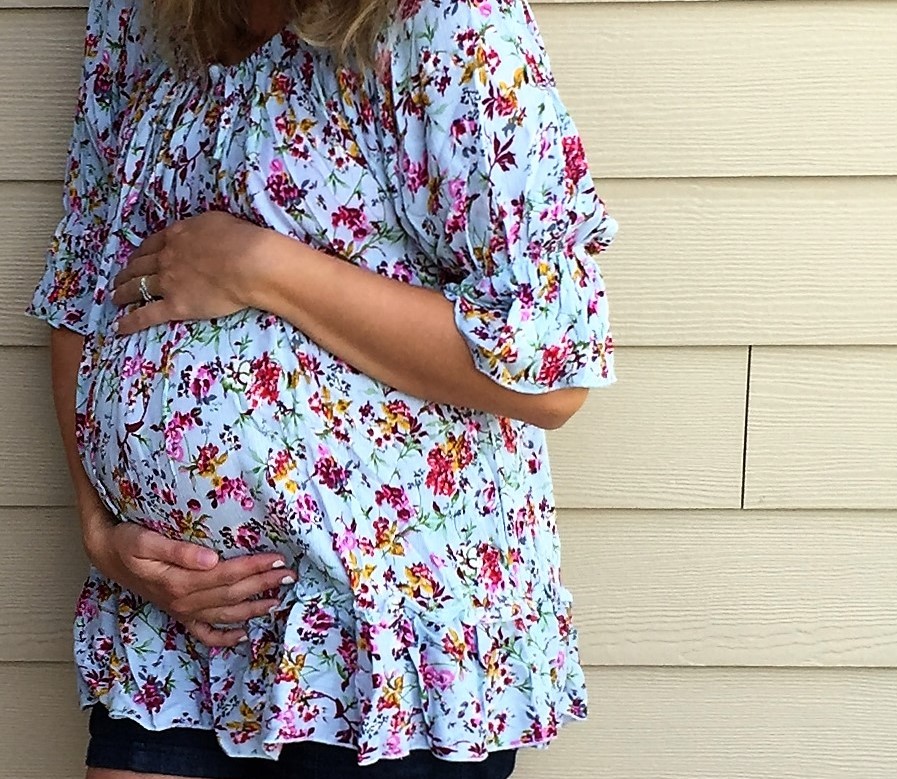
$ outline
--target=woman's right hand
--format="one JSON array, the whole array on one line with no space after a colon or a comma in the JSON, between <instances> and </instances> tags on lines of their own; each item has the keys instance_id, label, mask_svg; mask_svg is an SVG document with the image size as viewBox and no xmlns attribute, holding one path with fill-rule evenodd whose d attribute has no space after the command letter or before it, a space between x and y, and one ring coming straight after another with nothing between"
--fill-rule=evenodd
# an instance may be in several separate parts
<instances>
[{"instance_id":1,"label":"woman's right hand","mask_svg":"<svg viewBox=\"0 0 897 779\"><path fill-rule=\"evenodd\" d=\"M254 597L295 581L295 574L286 570L283 556L275 553L260 553L222 561L213 550L190 542L176 541L134 523L115 523L105 508L96 505L81 510L85 549L93 565L104 575L157 606L182 623L195 638L211 647L232 647L245 640L246 634L242 628L219 628L214 625L239 625L251 618L267 614L279 601L275 599Z\"/></svg>"}]
</instances>

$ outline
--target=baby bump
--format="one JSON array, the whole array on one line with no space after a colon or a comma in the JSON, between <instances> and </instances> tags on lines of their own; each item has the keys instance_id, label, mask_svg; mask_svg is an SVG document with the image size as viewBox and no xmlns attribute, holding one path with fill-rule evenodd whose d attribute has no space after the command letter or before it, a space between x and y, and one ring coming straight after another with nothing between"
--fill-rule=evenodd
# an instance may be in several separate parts
<instances>
[{"instance_id":1,"label":"baby bump","mask_svg":"<svg viewBox=\"0 0 897 779\"><path fill-rule=\"evenodd\" d=\"M274 317L250 309L220 320L158 326L127 337L96 339L88 344L79 385L79 405L84 421L80 434L84 464L101 493L121 519L141 523L171 537L203 543L228 556L275 549L293 557L312 553L328 568L332 562L332 536L311 479L327 436L326 419L314 411L327 404L328 392L320 386L313 344L297 349L296 334Z\"/></svg>"}]
</instances>

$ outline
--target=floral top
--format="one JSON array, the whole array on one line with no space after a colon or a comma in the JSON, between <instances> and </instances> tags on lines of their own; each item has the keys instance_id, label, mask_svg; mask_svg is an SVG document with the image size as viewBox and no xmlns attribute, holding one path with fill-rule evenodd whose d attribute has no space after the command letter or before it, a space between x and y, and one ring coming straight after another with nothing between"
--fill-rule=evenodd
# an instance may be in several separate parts
<instances>
[{"instance_id":1,"label":"floral top","mask_svg":"<svg viewBox=\"0 0 897 779\"><path fill-rule=\"evenodd\" d=\"M88 477L116 516L233 556L261 550L282 552L300 576L270 616L250 620L249 641L233 649L206 649L169 616L92 570L78 605L74 634L82 706L102 701L114 716L133 718L149 729L183 726L213 729L229 755L276 757L284 744L307 739L355 747L362 765L425 748L448 760L480 760L490 751L549 743L561 723L586 716L586 698L567 591L560 582L558 538L544 431L518 421L414 398L359 372L277 317L252 308L214 320L167 323L127 336L114 336L109 326L123 312L110 301L109 282L143 238L176 220L210 209L226 210L386 276L441 290L454 304L455 319L478 369L499 383L524 393L607 385L614 380L604 287L595 257L617 231L589 177L580 138L557 94L539 33L525 0L404 0L379 36L374 68L341 69L287 26L236 66L209 65L207 79L179 77L155 54L135 0L92 0L89 7L84 70L66 177L64 212L28 313L86 335L76 393L78 445Z\"/></svg>"}]
</instances>

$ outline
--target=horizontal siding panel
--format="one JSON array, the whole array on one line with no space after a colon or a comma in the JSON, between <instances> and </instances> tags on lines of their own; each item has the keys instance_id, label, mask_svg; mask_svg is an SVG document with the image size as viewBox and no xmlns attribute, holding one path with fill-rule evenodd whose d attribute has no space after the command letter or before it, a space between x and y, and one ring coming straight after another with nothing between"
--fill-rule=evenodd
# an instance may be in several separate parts
<instances>
[{"instance_id":1,"label":"horizontal siding panel","mask_svg":"<svg viewBox=\"0 0 897 779\"><path fill-rule=\"evenodd\" d=\"M750 670L736 669L595 669L589 673L591 721L568 727L556 747L543 754L523 754L520 776L524 779L567 779L571 777L606 777L610 779L864 779L891 779L897 772L897 673L890 671Z\"/></svg>"},{"instance_id":2,"label":"horizontal siding panel","mask_svg":"<svg viewBox=\"0 0 897 779\"><path fill-rule=\"evenodd\" d=\"M897 178L762 178L754 179L641 180L604 182L599 188L621 226L618 240L601 262L607 279L616 340L626 345L841 344L897 344L897 313L893 291L897 282L894 254L897 243Z\"/></svg>"},{"instance_id":3,"label":"horizontal siding panel","mask_svg":"<svg viewBox=\"0 0 897 779\"><path fill-rule=\"evenodd\" d=\"M63 213L61 205L62 183L0 183L0 343L19 345L39 344L47 345L49 328L38 320L25 316L23 312L44 269L46 252L56 226Z\"/></svg>"},{"instance_id":4,"label":"horizontal siding panel","mask_svg":"<svg viewBox=\"0 0 897 779\"><path fill-rule=\"evenodd\" d=\"M565 728L559 741L546 751L523 750L514 779L566 779L573 776L627 779L799 779L892 778L897 772L897 672L874 670L842 671L800 670L747 671L740 669L620 669L590 669L591 719ZM0 665L0 685L7 695L0 711L0 748L6 756L0 767L0 779L81 779L86 737L86 725L72 698L72 669L65 664ZM34 748L35 728L53 735L53 749Z\"/></svg>"},{"instance_id":5,"label":"horizontal siding panel","mask_svg":"<svg viewBox=\"0 0 897 779\"><path fill-rule=\"evenodd\" d=\"M620 512L568 511L561 514L563 578L574 594L574 613L584 661L594 665L661 666L897 666L897 517L897 513L825 512Z\"/></svg>"},{"instance_id":6,"label":"horizontal siding panel","mask_svg":"<svg viewBox=\"0 0 897 779\"><path fill-rule=\"evenodd\" d=\"M562 92L585 137L595 172L601 177L649 177L897 174L897 136L893 131L897 97L897 4L864 0L823 3L799 2L544 4L536 8ZM0 179L59 179L75 96L83 21L82 10L0 10L0 72L11 75L0 88Z\"/></svg>"},{"instance_id":7,"label":"horizontal siding panel","mask_svg":"<svg viewBox=\"0 0 897 779\"><path fill-rule=\"evenodd\" d=\"M623 3L604 6L543 6L537 13L562 94L583 133L593 168L599 177L654 177L896 174L897 170L897 81L891 76L897 69L897 3L858 0L836 2L696 3Z\"/></svg>"},{"instance_id":8,"label":"horizontal siding panel","mask_svg":"<svg viewBox=\"0 0 897 779\"><path fill-rule=\"evenodd\" d=\"M86 716L79 711L76 701L74 667L70 664L5 664L0 664L0 687L3 691L3 704L0 709L0 779L84 779L84 754L87 737Z\"/></svg>"},{"instance_id":9,"label":"horizontal siding panel","mask_svg":"<svg viewBox=\"0 0 897 779\"><path fill-rule=\"evenodd\" d=\"M746 349L621 349L618 359L621 379L615 387L593 392L586 406L568 425L551 435L552 463L560 505L574 507L660 508L734 508L740 504ZM65 506L73 501L58 437L50 392L48 349L5 347L0 350L0 407L17 410L15 414L0 417L0 438L6 445L0 451L0 465L6 477L0 485L0 506Z\"/></svg>"},{"instance_id":10,"label":"horizontal siding panel","mask_svg":"<svg viewBox=\"0 0 897 779\"><path fill-rule=\"evenodd\" d=\"M747 349L737 348L682 348L628 348L618 351L618 385L592 392L582 410L563 428L548 434L558 505L573 508L733 508L740 507L746 383Z\"/></svg>"},{"instance_id":11,"label":"horizontal siding panel","mask_svg":"<svg viewBox=\"0 0 897 779\"><path fill-rule=\"evenodd\" d=\"M61 442L57 429L51 391L48 349L4 348L0 350L0 408L10 410L0 418L0 440L5 444L0 450L0 465L4 478L0 485L0 506L65 506L73 504L74 499Z\"/></svg>"},{"instance_id":12,"label":"horizontal siding panel","mask_svg":"<svg viewBox=\"0 0 897 779\"><path fill-rule=\"evenodd\" d=\"M608 511L566 511L560 513L564 582L572 591L582 659L588 665L662 666L854 666L897 667L897 569L897 514L879 513ZM0 509L0 648L0 661L67 661L71 655L71 626L75 600L87 568L74 509Z\"/></svg>"},{"instance_id":13,"label":"horizontal siding panel","mask_svg":"<svg viewBox=\"0 0 897 779\"><path fill-rule=\"evenodd\" d=\"M72 627L77 597L88 570L88 562L82 550L78 518L75 508L41 508L19 509L1 508L0 514L0 663L12 661L69 661L72 655Z\"/></svg>"},{"instance_id":14,"label":"horizontal siding panel","mask_svg":"<svg viewBox=\"0 0 897 779\"><path fill-rule=\"evenodd\" d=\"M892 292L897 279L893 257L897 239L897 177L873 179L829 178L649 180L604 181L601 191L621 225L619 240L601 262L611 293L611 309L617 343L625 345L897 344L897 313ZM7 345L45 345L48 328L21 314L44 265L44 253L60 213L60 183L0 183L0 343Z\"/></svg>"},{"instance_id":15,"label":"horizontal siding panel","mask_svg":"<svg viewBox=\"0 0 897 779\"><path fill-rule=\"evenodd\" d=\"M745 507L756 508L897 508L897 405L894 400L897 383L897 348L880 347L800 348L763 348L753 349L746 472Z\"/></svg>"}]
</instances>

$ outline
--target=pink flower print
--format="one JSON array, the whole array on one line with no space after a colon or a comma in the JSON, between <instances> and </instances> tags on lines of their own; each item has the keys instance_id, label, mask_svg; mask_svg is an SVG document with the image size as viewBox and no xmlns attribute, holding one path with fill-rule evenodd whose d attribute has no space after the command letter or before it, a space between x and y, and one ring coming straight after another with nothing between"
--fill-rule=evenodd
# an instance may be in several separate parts
<instances>
[{"instance_id":1,"label":"pink flower print","mask_svg":"<svg viewBox=\"0 0 897 779\"><path fill-rule=\"evenodd\" d=\"M552 386L558 381L569 358L571 350L571 343L566 339L560 344L549 346L544 349L542 353L542 362L536 380L541 384L548 387Z\"/></svg>"},{"instance_id":2,"label":"pink flower print","mask_svg":"<svg viewBox=\"0 0 897 779\"><path fill-rule=\"evenodd\" d=\"M399 756L402 752L402 739L399 732L392 730L387 740L387 748L386 755Z\"/></svg>"},{"instance_id":3,"label":"pink flower print","mask_svg":"<svg viewBox=\"0 0 897 779\"><path fill-rule=\"evenodd\" d=\"M144 358L139 355L137 356L130 356L125 358L122 368L121 376L124 380L141 374L144 363Z\"/></svg>"},{"instance_id":4,"label":"pink flower print","mask_svg":"<svg viewBox=\"0 0 897 779\"><path fill-rule=\"evenodd\" d=\"M164 434L166 445L166 452L168 456L175 460L180 460L184 458L184 453L182 444L184 431L191 429L196 426L196 421L192 415L182 412L176 412L166 426Z\"/></svg>"},{"instance_id":5,"label":"pink flower print","mask_svg":"<svg viewBox=\"0 0 897 779\"><path fill-rule=\"evenodd\" d=\"M443 691L451 687L454 682L455 678L453 673L447 669L438 669L431 665L422 662L421 672L423 679L424 686L429 689L433 689Z\"/></svg>"},{"instance_id":6,"label":"pink flower print","mask_svg":"<svg viewBox=\"0 0 897 779\"><path fill-rule=\"evenodd\" d=\"M590 316L598 315L602 310L602 306L605 292L599 288L590 298L587 305L587 311Z\"/></svg>"},{"instance_id":7,"label":"pink flower print","mask_svg":"<svg viewBox=\"0 0 897 779\"><path fill-rule=\"evenodd\" d=\"M252 381L247 392L250 399L250 405L254 408L264 403L276 403L279 398L279 383L283 370L279 363L273 360L267 351L261 356L251 361L251 370L253 374Z\"/></svg>"},{"instance_id":8,"label":"pink flower print","mask_svg":"<svg viewBox=\"0 0 897 779\"><path fill-rule=\"evenodd\" d=\"M352 529L347 529L337 535L334 543L335 549L339 555L343 555L354 550L358 547L358 539Z\"/></svg>"},{"instance_id":9,"label":"pink flower print","mask_svg":"<svg viewBox=\"0 0 897 779\"><path fill-rule=\"evenodd\" d=\"M304 194L295 183L291 175L283 169L283 164L278 158L271 162L270 171L266 184L266 188L275 204L286 209L299 205Z\"/></svg>"},{"instance_id":10,"label":"pink flower print","mask_svg":"<svg viewBox=\"0 0 897 779\"><path fill-rule=\"evenodd\" d=\"M317 521L320 515L320 509L317 503L313 497L306 493L298 496L295 503L295 507L297 512L299 521L303 524L311 524Z\"/></svg>"},{"instance_id":11,"label":"pink flower print","mask_svg":"<svg viewBox=\"0 0 897 779\"><path fill-rule=\"evenodd\" d=\"M465 182L459 179L453 179L448 186L448 193L451 200L450 209L446 222L446 234L450 236L461 232L465 230L467 226L467 188Z\"/></svg>"},{"instance_id":12,"label":"pink flower print","mask_svg":"<svg viewBox=\"0 0 897 779\"><path fill-rule=\"evenodd\" d=\"M481 580L490 594L493 594L503 587L503 575L501 555L500 551L495 547L484 543L479 545L478 552L482 563L481 574Z\"/></svg>"},{"instance_id":13,"label":"pink flower print","mask_svg":"<svg viewBox=\"0 0 897 779\"><path fill-rule=\"evenodd\" d=\"M261 539L259 533L254 529L248 526L244 525L238 528L234 537L235 545L240 548L252 551L259 548Z\"/></svg>"},{"instance_id":14,"label":"pink flower print","mask_svg":"<svg viewBox=\"0 0 897 779\"><path fill-rule=\"evenodd\" d=\"M494 512L496 504L496 487L494 483L490 482L482 491L483 502L481 510L484 516L487 516Z\"/></svg>"},{"instance_id":15,"label":"pink flower print","mask_svg":"<svg viewBox=\"0 0 897 779\"><path fill-rule=\"evenodd\" d=\"M138 692L133 697L134 702L143 705L149 712L154 713L159 712L167 697L164 687L158 678L154 676L149 676Z\"/></svg>"},{"instance_id":16,"label":"pink flower print","mask_svg":"<svg viewBox=\"0 0 897 779\"><path fill-rule=\"evenodd\" d=\"M450 136L454 141L458 141L465 135L473 135L477 128L477 124L474 120L459 118L453 121L450 130Z\"/></svg>"},{"instance_id":17,"label":"pink flower print","mask_svg":"<svg viewBox=\"0 0 897 779\"><path fill-rule=\"evenodd\" d=\"M333 227L337 227L344 226L351 230L354 241L363 241L371 232L371 227L366 215L361 208L344 206L340 206L332 215L331 220Z\"/></svg>"},{"instance_id":18,"label":"pink flower print","mask_svg":"<svg viewBox=\"0 0 897 779\"><path fill-rule=\"evenodd\" d=\"M488 18L492 12L492 7L491 3L486 0L474 0L473 4L484 18Z\"/></svg>"},{"instance_id":19,"label":"pink flower print","mask_svg":"<svg viewBox=\"0 0 897 779\"><path fill-rule=\"evenodd\" d=\"M349 472L341 465L340 465L332 455L319 450L319 454L323 455L316 461L314 473L322 484L338 494L343 494L346 490L349 479Z\"/></svg>"},{"instance_id":20,"label":"pink flower print","mask_svg":"<svg viewBox=\"0 0 897 779\"><path fill-rule=\"evenodd\" d=\"M92 592L83 591L77 603L76 612L76 616L90 619L96 617L99 613L99 609Z\"/></svg>"},{"instance_id":21,"label":"pink flower print","mask_svg":"<svg viewBox=\"0 0 897 779\"><path fill-rule=\"evenodd\" d=\"M253 498L249 495L247 486L242 477L232 478L224 475L214 489L212 494L216 498L217 502L222 503L227 500L233 500L241 505L245 510L249 510L253 508L254 502Z\"/></svg>"},{"instance_id":22,"label":"pink flower print","mask_svg":"<svg viewBox=\"0 0 897 779\"><path fill-rule=\"evenodd\" d=\"M403 160L403 171L405 175L405 184L413 195L428 185L429 175L426 158L418 162L413 162L407 155Z\"/></svg>"},{"instance_id":23,"label":"pink flower print","mask_svg":"<svg viewBox=\"0 0 897 779\"><path fill-rule=\"evenodd\" d=\"M193 372L190 382L190 392L197 400L201 400L205 398L210 394L213 381L214 381L214 375L208 367L204 366L198 366Z\"/></svg>"},{"instance_id":24,"label":"pink flower print","mask_svg":"<svg viewBox=\"0 0 897 779\"><path fill-rule=\"evenodd\" d=\"M199 448L196 463L197 472L204 477L215 475L218 465L222 463L225 458L219 458L219 447L212 443L203 445Z\"/></svg>"},{"instance_id":25,"label":"pink flower print","mask_svg":"<svg viewBox=\"0 0 897 779\"><path fill-rule=\"evenodd\" d=\"M332 616L322 609L314 607L304 615L305 624L315 633L319 635L326 635L336 624Z\"/></svg>"},{"instance_id":26,"label":"pink flower print","mask_svg":"<svg viewBox=\"0 0 897 779\"><path fill-rule=\"evenodd\" d=\"M452 468L453 461L438 445L428 453L427 461L430 468L426 478L426 485L438 495L451 496L455 491L455 480Z\"/></svg>"},{"instance_id":27,"label":"pink flower print","mask_svg":"<svg viewBox=\"0 0 897 779\"><path fill-rule=\"evenodd\" d=\"M379 488L375 494L375 500L378 506L382 506L384 503L395 509L397 518L402 522L406 522L412 517L412 508L405 489L401 487L395 487L384 485Z\"/></svg>"},{"instance_id":28,"label":"pink flower print","mask_svg":"<svg viewBox=\"0 0 897 779\"><path fill-rule=\"evenodd\" d=\"M565 177L574 187L588 173L587 163L581 138L577 135L566 137L562 139L562 146L565 158Z\"/></svg>"}]
</instances>

